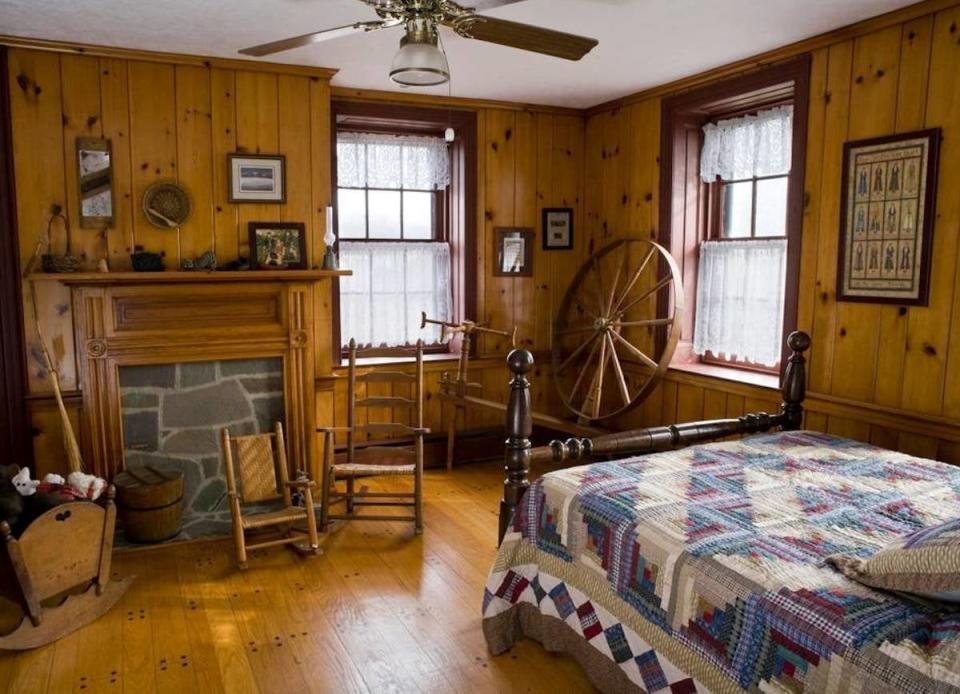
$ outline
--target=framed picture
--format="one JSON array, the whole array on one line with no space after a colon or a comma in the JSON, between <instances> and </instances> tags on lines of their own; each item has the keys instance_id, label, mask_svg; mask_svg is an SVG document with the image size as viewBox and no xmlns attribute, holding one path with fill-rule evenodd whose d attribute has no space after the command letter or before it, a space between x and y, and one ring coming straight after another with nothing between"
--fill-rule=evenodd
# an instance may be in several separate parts
<instances>
[{"instance_id":1,"label":"framed picture","mask_svg":"<svg viewBox=\"0 0 960 694\"><path fill-rule=\"evenodd\" d=\"M573 248L573 210L569 208L544 208L542 212L542 242L543 250L567 250Z\"/></svg>"},{"instance_id":2,"label":"framed picture","mask_svg":"<svg viewBox=\"0 0 960 694\"><path fill-rule=\"evenodd\" d=\"M286 199L285 192L285 157L281 155L251 155L250 154L228 154L229 179L230 183L229 198L230 203L284 203Z\"/></svg>"},{"instance_id":3,"label":"framed picture","mask_svg":"<svg viewBox=\"0 0 960 694\"><path fill-rule=\"evenodd\" d=\"M306 236L304 223L292 222L249 222L250 263L253 269L306 269Z\"/></svg>"},{"instance_id":4,"label":"framed picture","mask_svg":"<svg viewBox=\"0 0 960 694\"><path fill-rule=\"evenodd\" d=\"M934 222L940 128L904 134L846 143L844 147L843 182L841 201L842 217L840 239L837 296L838 300L927 306L929 295L932 237Z\"/></svg>"},{"instance_id":5,"label":"framed picture","mask_svg":"<svg viewBox=\"0 0 960 694\"><path fill-rule=\"evenodd\" d=\"M494 272L494 276L532 276L533 272L532 267L534 235L534 230L527 228L495 228L495 235L496 242L495 253L497 262Z\"/></svg>"}]
</instances>

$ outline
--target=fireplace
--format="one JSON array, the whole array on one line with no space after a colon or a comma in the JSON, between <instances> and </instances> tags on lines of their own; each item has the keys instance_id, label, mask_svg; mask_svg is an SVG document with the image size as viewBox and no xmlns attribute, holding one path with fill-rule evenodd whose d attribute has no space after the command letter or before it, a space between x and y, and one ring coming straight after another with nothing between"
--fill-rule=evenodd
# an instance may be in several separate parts
<instances>
[{"instance_id":1,"label":"fireplace","mask_svg":"<svg viewBox=\"0 0 960 694\"><path fill-rule=\"evenodd\" d=\"M208 505L218 488L212 469L219 466L219 452L211 443L211 434L225 424L241 430L261 427L278 417L284 424L291 472L304 466L315 480L319 473L315 428L332 422L316 422L316 373L329 374L332 349L330 314L333 281L349 271L291 270L285 271L188 273L184 272L33 275L36 281L61 281L71 288L83 403L82 448L89 470L109 479L127 466L159 455L189 461L193 483L191 502ZM231 411L206 417L204 426L190 426L204 407L200 395Z\"/></svg>"},{"instance_id":2,"label":"fireplace","mask_svg":"<svg viewBox=\"0 0 960 694\"><path fill-rule=\"evenodd\" d=\"M283 421L283 364L280 358L267 358L128 366L121 366L119 372L124 458L127 467L158 464L181 470L184 476L183 523L181 539L230 533L230 517L220 447L220 430L226 426L235 435L271 432L276 421Z\"/></svg>"}]
</instances>

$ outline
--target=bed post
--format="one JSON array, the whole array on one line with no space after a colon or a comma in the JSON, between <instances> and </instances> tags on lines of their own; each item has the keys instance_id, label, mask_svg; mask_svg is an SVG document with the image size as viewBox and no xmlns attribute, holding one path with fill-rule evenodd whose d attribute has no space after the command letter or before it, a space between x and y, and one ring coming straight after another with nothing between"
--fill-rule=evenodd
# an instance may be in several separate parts
<instances>
[{"instance_id":1,"label":"bed post","mask_svg":"<svg viewBox=\"0 0 960 694\"><path fill-rule=\"evenodd\" d=\"M787 343L792 352L785 367L782 385L783 402L781 408L782 421L781 430L796 430L802 428L804 419L803 401L805 397L806 381L806 360L803 353L808 350L811 344L811 339L807 333L795 331L788 336Z\"/></svg>"},{"instance_id":2,"label":"bed post","mask_svg":"<svg viewBox=\"0 0 960 694\"><path fill-rule=\"evenodd\" d=\"M507 361L508 367L513 375L510 382L510 393L507 408L507 438L505 442L505 469L507 476L504 482L503 496L500 503L498 545L502 542L516 506L530 484L528 479L529 465L529 451L531 447L532 423L531 401L529 389L530 383L526 376L533 366L534 362L533 354L523 349L514 349L508 354Z\"/></svg>"}]
</instances>

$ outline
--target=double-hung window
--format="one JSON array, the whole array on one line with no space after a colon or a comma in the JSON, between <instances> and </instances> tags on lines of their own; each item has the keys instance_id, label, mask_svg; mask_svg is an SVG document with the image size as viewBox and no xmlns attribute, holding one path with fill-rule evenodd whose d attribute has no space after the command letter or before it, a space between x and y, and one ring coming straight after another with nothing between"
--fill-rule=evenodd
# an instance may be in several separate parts
<instances>
[{"instance_id":1,"label":"double-hung window","mask_svg":"<svg viewBox=\"0 0 960 694\"><path fill-rule=\"evenodd\" d=\"M688 90L663 99L662 124L660 238L668 245L683 275L684 303L680 340L670 366L752 383L768 382L765 376L746 371L776 373L781 366L785 335L797 327L798 288L810 67L808 55L755 71Z\"/></svg>"},{"instance_id":2,"label":"double-hung window","mask_svg":"<svg viewBox=\"0 0 960 694\"><path fill-rule=\"evenodd\" d=\"M421 338L426 345L439 344L440 334L434 325L420 330L421 311L433 318L447 321L452 315L451 280L451 256L447 225L447 203L451 177L451 153L443 137L341 131L337 133L337 205L340 266L352 270L354 275L342 279L340 289L341 344L347 345L352 337L360 346L387 349L411 345Z\"/></svg>"},{"instance_id":3,"label":"double-hung window","mask_svg":"<svg viewBox=\"0 0 960 694\"><path fill-rule=\"evenodd\" d=\"M699 252L693 351L705 361L774 371L780 362L785 296L787 249L787 204L793 128L793 109L789 104L734 118L708 123L703 128L703 143L700 160L700 177L708 187L709 220Z\"/></svg>"}]
</instances>

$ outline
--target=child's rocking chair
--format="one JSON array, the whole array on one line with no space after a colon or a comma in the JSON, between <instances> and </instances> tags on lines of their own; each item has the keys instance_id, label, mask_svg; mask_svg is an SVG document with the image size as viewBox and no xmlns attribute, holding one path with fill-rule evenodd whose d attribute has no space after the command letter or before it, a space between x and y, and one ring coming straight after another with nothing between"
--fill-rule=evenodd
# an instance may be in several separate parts
<instances>
[{"instance_id":1,"label":"child's rocking chair","mask_svg":"<svg viewBox=\"0 0 960 694\"><path fill-rule=\"evenodd\" d=\"M110 486L106 492L105 506L90 502L71 502L52 508L31 523L19 538L14 538L7 522L0 523L0 532L6 548L0 554L0 573L9 572L15 579L11 596L20 602L26 614L16 629L0 637L0 649L25 650L46 645L94 621L107 612L127 590L132 577L112 581L110 572L115 524L114 487Z\"/></svg>"}]
</instances>

